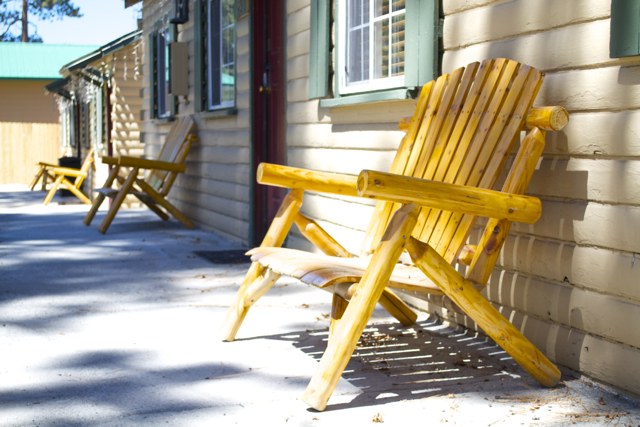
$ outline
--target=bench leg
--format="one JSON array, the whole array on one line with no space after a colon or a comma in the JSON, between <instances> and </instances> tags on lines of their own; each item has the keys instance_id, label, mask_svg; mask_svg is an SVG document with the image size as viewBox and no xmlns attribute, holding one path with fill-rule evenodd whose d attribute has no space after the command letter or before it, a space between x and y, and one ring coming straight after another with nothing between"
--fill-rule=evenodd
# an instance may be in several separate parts
<instances>
[{"instance_id":1,"label":"bench leg","mask_svg":"<svg viewBox=\"0 0 640 427\"><path fill-rule=\"evenodd\" d=\"M229 308L222 329L222 337L224 341L233 341L243 321L251 306L272 287L281 276L269 269L265 269L260 264L253 262L241 286L236 295L235 301Z\"/></svg>"},{"instance_id":2,"label":"bench leg","mask_svg":"<svg viewBox=\"0 0 640 427\"><path fill-rule=\"evenodd\" d=\"M251 265L238 291L233 305L229 308L225 322L223 326L223 340L228 341L233 341L242 322L247 313L250 306L256 300L255 295L262 296L274 283L265 282L260 285L254 285L260 289L258 293L254 287L253 283L262 279L266 280L270 277L275 277L258 263L254 261ZM295 188L286 195L282 203L263 240L261 246L268 247L281 247L288 233L301 206L304 192ZM253 299L250 305L245 305ZM277 280L278 276L273 281Z\"/></svg>"},{"instance_id":3,"label":"bench leg","mask_svg":"<svg viewBox=\"0 0 640 427\"><path fill-rule=\"evenodd\" d=\"M46 187L46 179L43 175L45 171L45 167L41 165L38 169L38 171L34 177L30 184L30 190L33 191L37 183L40 179L41 177L43 180L43 184L42 189L43 191Z\"/></svg>"},{"instance_id":4,"label":"bench leg","mask_svg":"<svg viewBox=\"0 0 640 427\"><path fill-rule=\"evenodd\" d=\"M119 209L127 195L128 195L132 188L138 173L138 168L133 168L122 185L117 194L114 198L112 203L100 226L99 227L99 231L103 234L105 234Z\"/></svg>"},{"instance_id":5,"label":"bench leg","mask_svg":"<svg viewBox=\"0 0 640 427\"><path fill-rule=\"evenodd\" d=\"M51 188L45 197L44 201L44 205L48 205L53 198L61 183L64 178L64 176L63 175L59 175L54 182L51 187Z\"/></svg>"},{"instance_id":6,"label":"bench leg","mask_svg":"<svg viewBox=\"0 0 640 427\"><path fill-rule=\"evenodd\" d=\"M481 329L499 345L519 364L541 384L548 387L556 385L561 376L559 369L539 350L476 289L471 282L463 277L432 248L425 244L411 238L407 244L407 249L415 264L419 268L463 311L478 324Z\"/></svg>"},{"instance_id":7,"label":"bench leg","mask_svg":"<svg viewBox=\"0 0 640 427\"><path fill-rule=\"evenodd\" d=\"M406 205L395 213L386 231L381 244L375 252L341 319L334 328L325 351L315 372L303 396L303 400L312 407L321 411L325 409L326 405L351 357L359 339L375 307L378 302L391 275L395 264L403 251L404 245L416 222L418 209L416 205Z\"/></svg>"},{"instance_id":8,"label":"bench leg","mask_svg":"<svg viewBox=\"0 0 640 427\"><path fill-rule=\"evenodd\" d=\"M86 215L83 222L86 226L90 225L94 217L105 199L105 195L99 191L98 194L94 200L91 208ZM111 171L103 187L106 189L110 189L119 173L119 167L114 167Z\"/></svg>"}]
</instances>

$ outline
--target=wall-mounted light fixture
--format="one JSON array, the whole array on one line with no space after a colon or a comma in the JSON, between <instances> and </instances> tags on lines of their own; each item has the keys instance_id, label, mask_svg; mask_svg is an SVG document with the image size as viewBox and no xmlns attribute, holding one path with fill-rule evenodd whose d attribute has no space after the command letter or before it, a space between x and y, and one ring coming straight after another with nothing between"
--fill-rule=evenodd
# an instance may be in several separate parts
<instances>
[{"instance_id":1,"label":"wall-mounted light fixture","mask_svg":"<svg viewBox=\"0 0 640 427\"><path fill-rule=\"evenodd\" d=\"M187 22L189 18L188 7L188 0L173 0L173 10L172 17L170 20L171 23L176 24L180 23L181 24Z\"/></svg>"}]
</instances>

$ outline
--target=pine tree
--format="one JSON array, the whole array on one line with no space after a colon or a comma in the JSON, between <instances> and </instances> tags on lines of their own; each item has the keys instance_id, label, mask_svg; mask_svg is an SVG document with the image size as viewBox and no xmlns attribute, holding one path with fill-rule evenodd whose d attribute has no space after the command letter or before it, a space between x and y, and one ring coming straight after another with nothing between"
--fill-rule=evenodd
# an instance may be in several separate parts
<instances>
[{"instance_id":1,"label":"pine tree","mask_svg":"<svg viewBox=\"0 0 640 427\"><path fill-rule=\"evenodd\" d=\"M78 17L82 16L78 7L73 4L72 0L0 0L0 41L17 42L43 42L42 38L36 34L29 35L30 17L36 17L42 20L47 20L62 19L66 17ZM21 23L21 33L18 32Z\"/></svg>"}]
</instances>

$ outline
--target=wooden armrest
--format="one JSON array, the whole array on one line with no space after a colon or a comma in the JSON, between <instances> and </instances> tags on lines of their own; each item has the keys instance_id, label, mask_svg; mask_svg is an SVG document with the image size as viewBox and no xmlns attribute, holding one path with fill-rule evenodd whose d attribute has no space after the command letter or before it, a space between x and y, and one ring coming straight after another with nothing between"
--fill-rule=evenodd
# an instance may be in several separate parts
<instances>
[{"instance_id":1,"label":"wooden armrest","mask_svg":"<svg viewBox=\"0 0 640 427\"><path fill-rule=\"evenodd\" d=\"M542 107L532 108L529 112L526 118L526 127L530 129L534 127L537 127L544 130L555 131L562 130L567 124L569 120L569 114L565 108L558 106L550 106L548 107Z\"/></svg>"},{"instance_id":2,"label":"wooden armrest","mask_svg":"<svg viewBox=\"0 0 640 427\"><path fill-rule=\"evenodd\" d=\"M45 162L40 161L39 163L38 161L38 166L41 167L50 168L54 168L59 167L59 165Z\"/></svg>"},{"instance_id":3,"label":"wooden armrest","mask_svg":"<svg viewBox=\"0 0 640 427\"><path fill-rule=\"evenodd\" d=\"M438 182L382 172L363 170L358 177L357 187L359 196L402 203L415 203L427 207L488 217L528 223L533 223L538 220L541 214L541 201L535 197L512 194L498 191Z\"/></svg>"},{"instance_id":4,"label":"wooden armrest","mask_svg":"<svg viewBox=\"0 0 640 427\"><path fill-rule=\"evenodd\" d=\"M127 156L111 157L106 156L102 158L102 162L107 164L128 167L134 167L142 169L158 169L173 172L184 172L187 167L183 164L179 164L157 160L145 159L144 158Z\"/></svg>"},{"instance_id":5,"label":"wooden armrest","mask_svg":"<svg viewBox=\"0 0 640 427\"><path fill-rule=\"evenodd\" d=\"M63 167L56 166L51 168L51 170L54 174L61 175L78 177L79 176L86 176L86 172L82 172L78 169Z\"/></svg>"},{"instance_id":6,"label":"wooden armrest","mask_svg":"<svg viewBox=\"0 0 640 427\"><path fill-rule=\"evenodd\" d=\"M102 156L101 159L102 164L117 165L119 160L119 158L118 157L106 156Z\"/></svg>"},{"instance_id":7,"label":"wooden armrest","mask_svg":"<svg viewBox=\"0 0 640 427\"><path fill-rule=\"evenodd\" d=\"M305 190L337 194L358 197L356 186L357 182L357 176L344 174L323 172L285 166L267 163L262 163L258 166L256 174L258 183L263 184L294 189L295 188Z\"/></svg>"}]
</instances>

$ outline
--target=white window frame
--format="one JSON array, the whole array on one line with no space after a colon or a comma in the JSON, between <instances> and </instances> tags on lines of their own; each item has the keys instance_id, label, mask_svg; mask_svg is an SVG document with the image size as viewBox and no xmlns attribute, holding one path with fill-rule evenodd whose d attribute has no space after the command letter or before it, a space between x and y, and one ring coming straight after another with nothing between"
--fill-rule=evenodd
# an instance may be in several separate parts
<instances>
[{"instance_id":1,"label":"white window frame","mask_svg":"<svg viewBox=\"0 0 640 427\"><path fill-rule=\"evenodd\" d=\"M231 108L235 106L236 59L235 55L236 41L235 37L236 25L235 16L231 13L231 23L224 25L224 0L207 0L207 40L206 53L208 58L207 65L207 90L206 101L208 110L216 110L220 109ZM233 80L233 95L232 99L223 99L225 93L224 88L225 73L223 71L229 67L233 69L231 77ZM225 52L224 36L225 32L231 32L233 35L233 43L230 47L231 52ZM213 7L219 7L219 22L214 22ZM232 58L231 61L226 60L224 56ZM217 89L219 97L214 95ZM215 85L216 80L220 83ZM215 76L216 70L219 74ZM219 55L214 54L217 51Z\"/></svg>"},{"instance_id":2,"label":"white window frame","mask_svg":"<svg viewBox=\"0 0 640 427\"><path fill-rule=\"evenodd\" d=\"M369 0L370 4L369 11L369 21L368 25L370 29L369 34L369 79L350 83L347 80L348 34L348 30L347 26L348 18L347 13L349 0L339 0L338 19L338 61L339 65L338 80L338 88L340 94L348 94L377 91L403 87L405 86L405 74L390 77L378 78L373 78L374 70L375 31L373 31L376 22L382 21L382 18L374 18L374 6L375 0ZM406 13L406 5L402 12L392 12L386 15L384 19L389 19L402 13ZM389 44L391 44L392 38L390 37Z\"/></svg>"}]
</instances>

